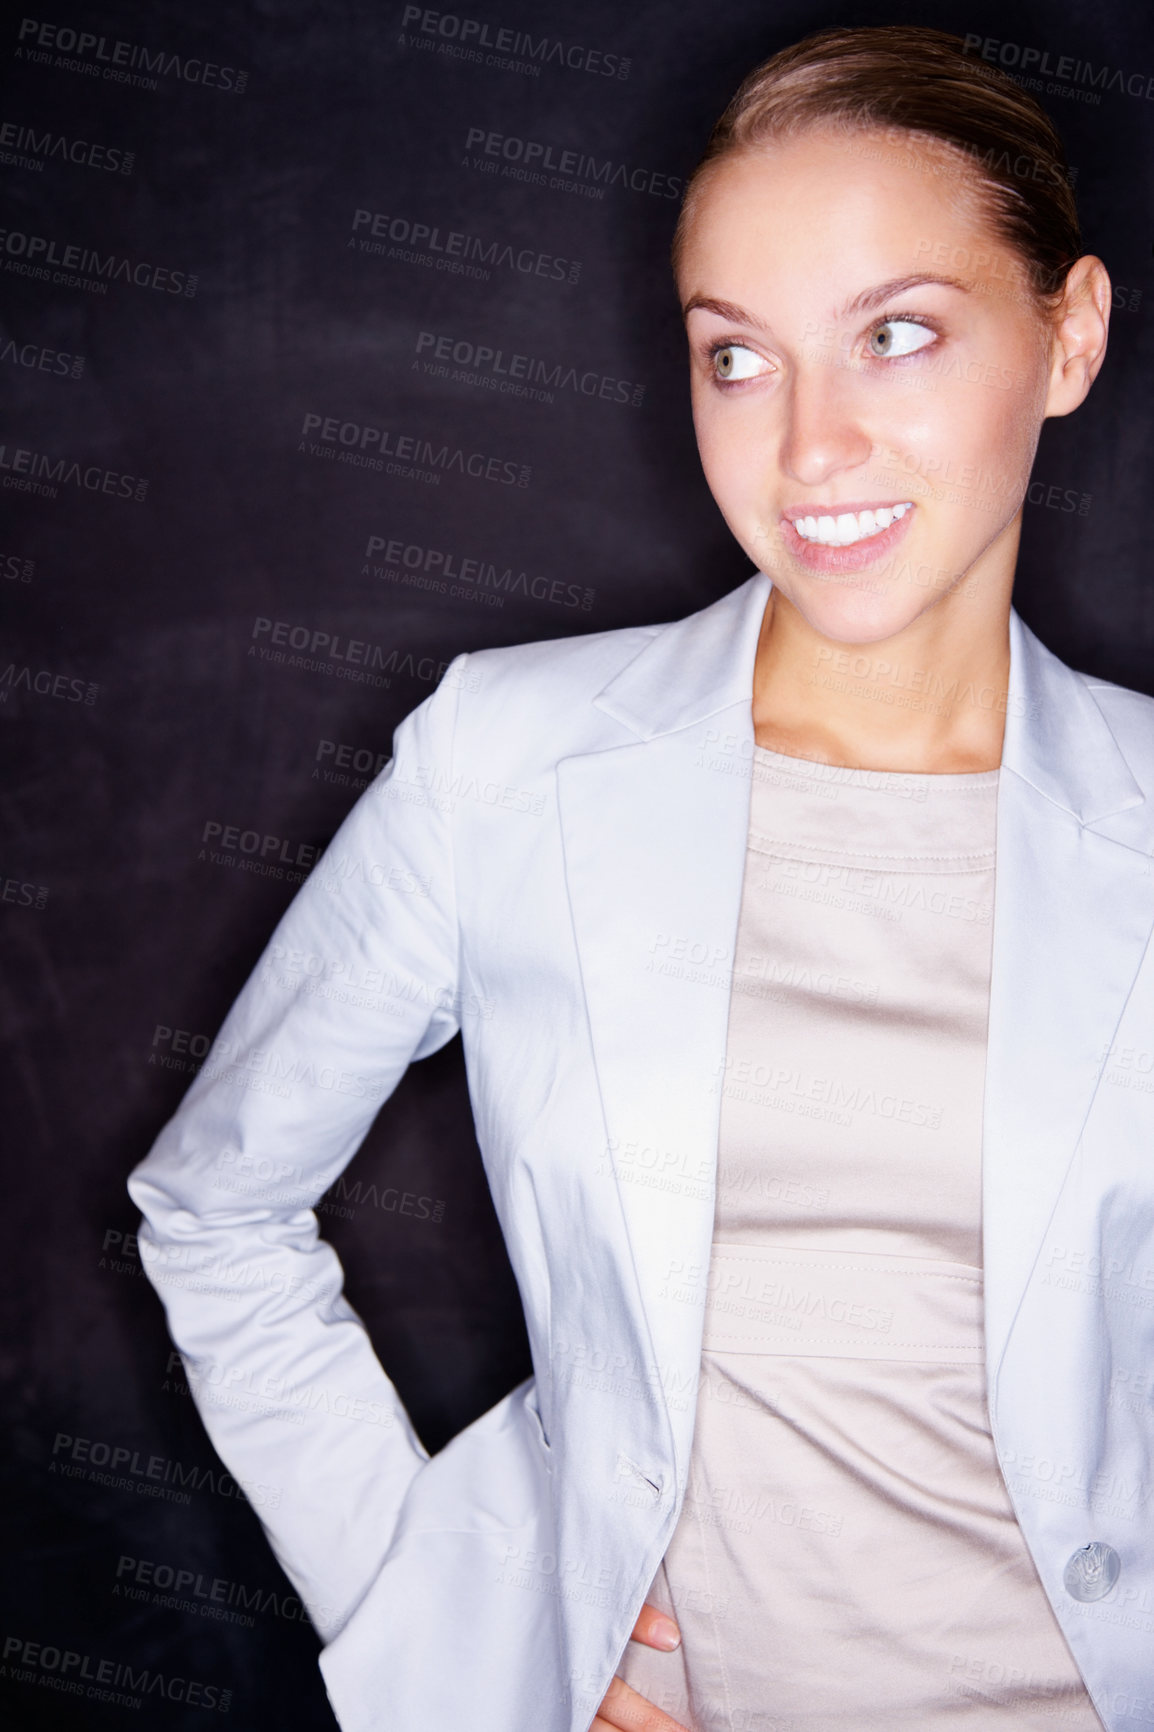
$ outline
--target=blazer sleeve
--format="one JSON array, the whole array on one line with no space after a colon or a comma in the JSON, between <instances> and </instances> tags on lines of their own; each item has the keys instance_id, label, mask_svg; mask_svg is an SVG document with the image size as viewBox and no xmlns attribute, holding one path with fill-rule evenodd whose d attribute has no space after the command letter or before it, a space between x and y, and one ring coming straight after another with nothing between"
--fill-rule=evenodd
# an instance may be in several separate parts
<instances>
[{"instance_id":1,"label":"blazer sleeve","mask_svg":"<svg viewBox=\"0 0 1154 1732\"><path fill-rule=\"evenodd\" d=\"M329 1640L343 1627L381 1567L405 1492L428 1458L359 1318L342 1294L342 1270L334 1250L319 1237L314 1205L348 1163L410 1062L443 1046L461 1026L452 826L453 733L459 689L475 682L464 655L452 663L436 692L398 727L392 762L361 797L282 919L180 1107L128 1183L143 1216L139 1242L146 1271L159 1293L207 1431L227 1468L245 1491L320 1635Z\"/></svg>"}]
</instances>

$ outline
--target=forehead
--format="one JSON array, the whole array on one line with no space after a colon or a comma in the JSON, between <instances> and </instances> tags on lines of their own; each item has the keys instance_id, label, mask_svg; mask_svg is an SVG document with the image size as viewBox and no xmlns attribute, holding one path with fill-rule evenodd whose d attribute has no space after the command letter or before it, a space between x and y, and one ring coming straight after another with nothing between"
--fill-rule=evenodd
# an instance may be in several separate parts
<instances>
[{"instance_id":1,"label":"forehead","mask_svg":"<svg viewBox=\"0 0 1154 1732\"><path fill-rule=\"evenodd\" d=\"M991 269L1004 276L1012 256L991 227L974 176L963 154L944 143L907 132L809 130L794 138L758 144L727 157L705 173L689 219L678 272L683 302L696 293L738 300L756 290L761 296L828 295L840 299L849 288L934 268L950 267L955 275L979 279Z\"/></svg>"}]
</instances>

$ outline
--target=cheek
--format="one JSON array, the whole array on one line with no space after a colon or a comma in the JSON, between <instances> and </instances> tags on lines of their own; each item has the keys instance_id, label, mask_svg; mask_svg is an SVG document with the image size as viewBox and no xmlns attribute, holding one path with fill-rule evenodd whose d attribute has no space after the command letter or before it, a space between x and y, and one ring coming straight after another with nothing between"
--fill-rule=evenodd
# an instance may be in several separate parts
<instances>
[{"instance_id":1,"label":"cheek","mask_svg":"<svg viewBox=\"0 0 1154 1732\"><path fill-rule=\"evenodd\" d=\"M1017 509L1029 477L1041 426L1032 389L1017 384L1009 390L983 384L971 388L971 405L959 428L959 437L966 441L965 460L974 466L980 479L978 489L987 510L995 509L995 503L1007 509Z\"/></svg>"},{"instance_id":2,"label":"cheek","mask_svg":"<svg viewBox=\"0 0 1154 1732\"><path fill-rule=\"evenodd\" d=\"M963 381L938 382L933 390L920 391L893 405L893 411L877 429L883 442L905 455L908 470L931 478L935 473L969 467L1007 472L1029 467L1036 439L1037 415L1032 392L1016 383L1009 389L997 383Z\"/></svg>"},{"instance_id":3,"label":"cheek","mask_svg":"<svg viewBox=\"0 0 1154 1732\"><path fill-rule=\"evenodd\" d=\"M710 490L718 504L727 515L734 510L738 511L763 493L766 480L766 458L763 443L732 409L732 405L718 402L712 392L695 390L693 404L694 425L701 464Z\"/></svg>"}]
</instances>

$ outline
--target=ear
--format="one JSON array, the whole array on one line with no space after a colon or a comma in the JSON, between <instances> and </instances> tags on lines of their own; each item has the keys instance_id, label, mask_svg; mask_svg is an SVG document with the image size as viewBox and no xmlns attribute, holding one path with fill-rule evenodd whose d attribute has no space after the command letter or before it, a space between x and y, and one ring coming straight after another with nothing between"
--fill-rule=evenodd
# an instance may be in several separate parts
<instances>
[{"instance_id":1,"label":"ear","mask_svg":"<svg viewBox=\"0 0 1154 1732\"><path fill-rule=\"evenodd\" d=\"M1102 364L1106 350L1113 287L1101 259L1088 254L1078 259L1068 272L1062 300L1052 319L1051 366L1044 417L1065 416L1083 402Z\"/></svg>"}]
</instances>

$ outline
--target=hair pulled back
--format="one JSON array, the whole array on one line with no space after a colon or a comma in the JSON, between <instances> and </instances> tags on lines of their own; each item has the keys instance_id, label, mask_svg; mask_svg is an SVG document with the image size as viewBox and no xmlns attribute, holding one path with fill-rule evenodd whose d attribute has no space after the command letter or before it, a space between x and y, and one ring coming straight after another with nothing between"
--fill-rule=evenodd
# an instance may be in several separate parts
<instances>
[{"instance_id":1,"label":"hair pulled back","mask_svg":"<svg viewBox=\"0 0 1154 1732\"><path fill-rule=\"evenodd\" d=\"M959 173L967 176L996 235L1020 257L1032 293L1043 303L1057 298L1071 266L1083 250L1076 205L1061 140L1049 116L1009 75L969 56L961 38L926 26L889 26L824 29L779 52L749 74L714 127L702 159L688 183L673 243L674 269L678 265L694 210L715 167L727 158L817 126L888 134L891 142L913 142L918 135L952 146Z\"/></svg>"}]
</instances>

